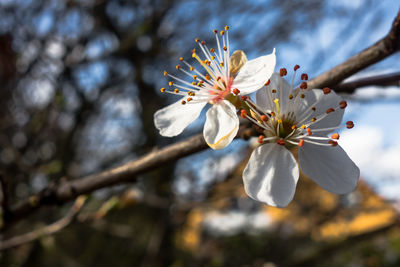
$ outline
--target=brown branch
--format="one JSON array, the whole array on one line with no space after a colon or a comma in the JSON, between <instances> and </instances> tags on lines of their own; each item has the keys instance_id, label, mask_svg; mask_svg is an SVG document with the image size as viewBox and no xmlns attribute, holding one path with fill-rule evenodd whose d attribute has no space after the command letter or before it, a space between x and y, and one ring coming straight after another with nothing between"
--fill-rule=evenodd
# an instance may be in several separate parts
<instances>
[{"instance_id":1,"label":"brown branch","mask_svg":"<svg viewBox=\"0 0 400 267\"><path fill-rule=\"evenodd\" d=\"M3 218L5 220L7 220L10 214L9 206L8 187L7 182L3 174L0 174L0 183L2 195L1 208L2 206Z\"/></svg>"},{"instance_id":2,"label":"brown branch","mask_svg":"<svg viewBox=\"0 0 400 267\"><path fill-rule=\"evenodd\" d=\"M75 217L82 208L87 198L86 196L79 196L76 200L72 207L66 215L66 216L59 220L49 225L39 229L37 229L31 232L17 236L11 238L0 243L0 250L8 249L28 243L36 240L42 237L53 234L61 230L67 226L73 221Z\"/></svg>"},{"instance_id":3,"label":"brown branch","mask_svg":"<svg viewBox=\"0 0 400 267\"><path fill-rule=\"evenodd\" d=\"M399 86L400 84L400 72L396 72L398 73L395 73L380 75L373 76L362 78L352 81L342 83L335 87L335 91L337 92L341 92L352 93L358 88L362 87L375 85L376 86L392 86L390 85Z\"/></svg>"},{"instance_id":4,"label":"brown branch","mask_svg":"<svg viewBox=\"0 0 400 267\"><path fill-rule=\"evenodd\" d=\"M400 50L400 9L397 15L388 34L383 38L371 46L339 65L317 77L309 81L308 86L310 88L321 88L326 86L335 88L334 87L346 78L373 64L374 64L395 53Z\"/></svg>"},{"instance_id":5,"label":"brown branch","mask_svg":"<svg viewBox=\"0 0 400 267\"><path fill-rule=\"evenodd\" d=\"M69 201L81 194L88 194L98 189L126 182L134 181L137 175L147 172L162 165L192 154L208 148L203 138L202 133L186 140L170 145L162 149L151 152L136 160L127 163L115 168L95 174L76 180L62 183L56 186L46 188L40 193L31 197L28 201L14 207L10 211L11 215L6 223L8 224L13 221L19 220L44 205L48 205L61 204ZM334 86L344 79L366 67L396 52L400 46L400 11L395 20L389 33L382 39L370 47L329 71L309 81L309 88L316 88L326 86ZM239 132L238 137L248 137L253 131L243 124Z\"/></svg>"}]
</instances>

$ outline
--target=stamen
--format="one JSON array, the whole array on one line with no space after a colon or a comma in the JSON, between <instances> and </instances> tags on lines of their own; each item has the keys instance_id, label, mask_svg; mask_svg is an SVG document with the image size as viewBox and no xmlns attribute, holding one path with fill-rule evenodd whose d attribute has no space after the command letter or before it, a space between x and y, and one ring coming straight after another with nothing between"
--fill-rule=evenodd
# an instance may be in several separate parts
<instances>
[{"instance_id":1,"label":"stamen","mask_svg":"<svg viewBox=\"0 0 400 267\"><path fill-rule=\"evenodd\" d=\"M340 107L341 109L345 109L347 106L347 102L343 100L343 101L340 102Z\"/></svg>"},{"instance_id":2,"label":"stamen","mask_svg":"<svg viewBox=\"0 0 400 267\"><path fill-rule=\"evenodd\" d=\"M305 90L306 88L307 90L308 84L307 86L307 82L302 82L300 86L300 88Z\"/></svg>"},{"instance_id":3,"label":"stamen","mask_svg":"<svg viewBox=\"0 0 400 267\"><path fill-rule=\"evenodd\" d=\"M260 135L258 139L258 143L262 144L264 141L262 140L266 137L262 135Z\"/></svg>"},{"instance_id":4,"label":"stamen","mask_svg":"<svg viewBox=\"0 0 400 267\"><path fill-rule=\"evenodd\" d=\"M308 80L308 75L305 73L304 72L301 76L301 80Z\"/></svg>"},{"instance_id":5,"label":"stamen","mask_svg":"<svg viewBox=\"0 0 400 267\"><path fill-rule=\"evenodd\" d=\"M247 117L247 113L246 110L242 109L240 113L240 115L242 118L246 118Z\"/></svg>"},{"instance_id":6,"label":"stamen","mask_svg":"<svg viewBox=\"0 0 400 267\"><path fill-rule=\"evenodd\" d=\"M334 139L339 139L340 137L338 133L335 133L331 135L331 138Z\"/></svg>"},{"instance_id":7,"label":"stamen","mask_svg":"<svg viewBox=\"0 0 400 267\"><path fill-rule=\"evenodd\" d=\"M354 123L351 121L347 121L346 123L346 127L349 129L353 128L354 127Z\"/></svg>"},{"instance_id":8,"label":"stamen","mask_svg":"<svg viewBox=\"0 0 400 267\"><path fill-rule=\"evenodd\" d=\"M286 68L281 68L280 71L280 76L283 77L286 75L287 75L287 71Z\"/></svg>"},{"instance_id":9,"label":"stamen","mask_svg":"<svg viewBox=\"0 0 400 267\"><path fill-rule=\"evenodd\" d=\"M326 95L330 93L331 91L332 90L328 87L324 87L326 88L323 88L323 93Z\"/></svg>"}]
</instances>

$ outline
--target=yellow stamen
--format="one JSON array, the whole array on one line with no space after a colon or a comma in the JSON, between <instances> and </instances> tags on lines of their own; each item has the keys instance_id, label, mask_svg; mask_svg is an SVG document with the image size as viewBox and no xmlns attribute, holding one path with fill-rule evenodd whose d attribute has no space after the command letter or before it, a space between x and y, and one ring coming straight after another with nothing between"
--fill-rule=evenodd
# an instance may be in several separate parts
<instances>
[{"instance_id":1,"label":"yellow stamen","mask_svg":"<svg viewBox=\"0 0 400 267\"><path fill-rule=\"evenodd\" d=\"M201 60L194 51L192 54L192 57L196 59L206 70L210 75L211 76L212 76L215 81L216 79L216 78L212 73L210 69L208 68L207 64L203 63L203 61L201 61Z\"/></svg>"},{"instance_id":2,"label":"yellow stamen","mask_svg":"<svg viewBox=\"0 0 400 267\"><path fill-rule=\"evenodd\" d=\"M279 99L277 98L272 101L276 104L276 108L278 115L280 113L279 104Z\"/></svg>"}]
</instances>

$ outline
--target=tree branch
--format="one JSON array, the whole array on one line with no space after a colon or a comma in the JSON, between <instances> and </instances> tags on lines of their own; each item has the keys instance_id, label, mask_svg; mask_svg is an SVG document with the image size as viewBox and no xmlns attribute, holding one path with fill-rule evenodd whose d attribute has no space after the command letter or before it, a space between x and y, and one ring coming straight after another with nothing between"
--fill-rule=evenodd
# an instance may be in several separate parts
<instances>
[{"instance_id":1,"label":"tree branch","mask_svg":"<svg viewBox=\"0 0 400 267\"><path fill-rule=\"evenodd\" d=\"M76 180L62 183L52 187L48 187L40 193L33 196L27 201L10 209L10 215L6 223L19 220L44 205L48 205L61 204L69 201L81 194L88 194L98 189L118 184L135 180L136 176L151 170L169 162L171 162L208 148L201 133L188 139L168 146L162 149L151 152L135 160L114 168ZM327 72L309 81L308 88L316 88L326 86L334 86L344 79L368 66L373 64L394 53L400 49L400 10L388 34L382 39L368 48ZM242 125L237 137L249 137L254 132L245 125Z\"/></svg>"},{"instance_id":2,"label":"tree branch","mask_svg":"<svg viewBox=\"0 0 400 267\"><path fill-rule=\"evenodd\" d=\"M31 242L47 235L51 235L61 230L70 224L74 219L83 206L86 201L87 197L85 196L81 196L76 199L74 204L65 217L49 225L44 227L25 234L13 237L0 243L0 250L4 250L25 244Z\"/></svg>"},{"instance_id":3,"label":"tree branch","mask_svg":"<svg viewBox=\"0 0 400 267\"><path fill-rule=\"evenodd\" d=\"M352 81L342 83L335 87L335 92L342 92L351 93L355 91L356 89L361 87L374 85L377 86L389 86L393 85L398 86L400 85L400 72L396 72L398 73L395 73L380 75L373 76L362 78Z\"/></svg>"},{"instance_id":4,"label":"tree branch","mask_svg":"<svg viewBox=\"0 0 400 267\"><path fill-rule=\"evenodd\" d=\"M321 88L327 86L333 88L346 78L371 65L376 63L400 50L400 9L397 15L388 34L383 38L371 46L339 65L308 82L308 88Z\"/></svg>"}]
</instances>

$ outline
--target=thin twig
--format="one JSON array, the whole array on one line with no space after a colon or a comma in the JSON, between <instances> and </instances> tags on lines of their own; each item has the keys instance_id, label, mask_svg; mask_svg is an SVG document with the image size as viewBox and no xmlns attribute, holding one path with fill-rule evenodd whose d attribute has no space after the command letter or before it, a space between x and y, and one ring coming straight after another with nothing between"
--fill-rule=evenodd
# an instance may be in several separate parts
<instances>
[{"instance_id":1,"label":"thin twig","mask_svg":"<svg viewBox=\"0 0 400 267\"><path fill-rule=\"evenodd\" d=\"M400 72L396 72L398 73L395 73L380 75L373 76L362 78L347 82L342 83L335 87L335 92L339 92L352 93L358 88L368 86L390 86L394 85L395 86L399 86L400 84Z\"/></svg>"},{"instance_id":2,"label":"thin twig","mask_svg":"<svg viewBox=\"0 0 400 267\"><path fill-rule=\"evenodd\" d=\"M99 189L125 182L134 181L137 175L141 174L159 167L162 165L203 150L208 147L205 142L202 133L188 139L168 146L159 150L151 152L136 160L124 164L118 167L72 181L62 183L53 188L47 188L39 194L33 196L27 201L14 207L10 210L11 215L6 223L7 224L25 217L44 205L62 204L73 199L80 194L87 194ZM329 86L333 87L353 74L369 66L398 51L400 47L400 10L388 34L382 39L368 48L327 72L309 81L308 88L320 88L324 86ZM246 125L239 130L238 137L247 136L252 132Z\"/></svg>"},{"instance_id":3,"label":"thin twig","mask_svg":"<svg viewBox=\"0 0 400 267\"><path fill-rule=\"evenodd\" d=\"M49 225L39 229L37 229L31 232L17 236L11 238L0 243L0 250L8 249L22 245L33 241L43 237L49 235L53 234L61 230L70 224L81 209L86 201L87 197L85 196L81 196L76 199L74 204L66 215L66 216L59 220Z\"/></svg>"}]
</instances>

